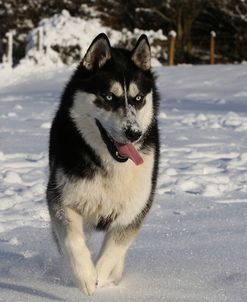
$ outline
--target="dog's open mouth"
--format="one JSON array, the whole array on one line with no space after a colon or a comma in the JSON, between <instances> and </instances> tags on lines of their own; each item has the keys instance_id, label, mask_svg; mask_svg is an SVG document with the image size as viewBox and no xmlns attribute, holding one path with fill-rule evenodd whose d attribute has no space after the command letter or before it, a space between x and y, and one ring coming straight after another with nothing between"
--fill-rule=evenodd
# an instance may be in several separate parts
<instances>
[{"instance_id":1,"label":"dog's open mouth","mask_svg":"<svg viewBox=\"0 0 247 302\"><path fill-rule=\"evenodd\" d=\"M143 160L141 156L134 146L130 143L124 144L116 142L107 132L98 120L96 118L96 125L98 126L101 136L103 140L106 145L109 152L116 161L121 162L126 162L129 158L137 165L143 164Z\"/></svg>"}]
</instances>

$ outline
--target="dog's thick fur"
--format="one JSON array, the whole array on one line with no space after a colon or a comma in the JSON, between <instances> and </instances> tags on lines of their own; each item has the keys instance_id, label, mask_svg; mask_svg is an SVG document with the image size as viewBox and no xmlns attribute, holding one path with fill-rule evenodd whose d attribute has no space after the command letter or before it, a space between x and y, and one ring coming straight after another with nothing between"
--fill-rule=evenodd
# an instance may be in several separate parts
<instances>
[{"instance_id":1,"label":"dog's thick fur","mask_svg":"<svg viewBox=\"0 0 247 302\"><path fill-rule=\"evenodd\" d=\"M136 47L131 51L111 47L108 38L103 33L95 38L64 91L59 108L54 119L51 130L49 155L50 167L50 175L47 191L47 197L53 232L58 245L69 257L75 275L80 286L87 295L91 295L95 291L97 284L104 285L110 282L118 283L122 277L125 255L152 204L156 183L159 154L159 138L157 122L158 95L153 74L151 70L151 60L150 47L146 36L142 35L137 42ZM86 244L86 231L90 228L107 232L96 265L92 261L89 249ZM116 145L132 146L143 160L143 164L137 156L136 164L129 158L117 152Z\"/></svg>"}]
</instances>

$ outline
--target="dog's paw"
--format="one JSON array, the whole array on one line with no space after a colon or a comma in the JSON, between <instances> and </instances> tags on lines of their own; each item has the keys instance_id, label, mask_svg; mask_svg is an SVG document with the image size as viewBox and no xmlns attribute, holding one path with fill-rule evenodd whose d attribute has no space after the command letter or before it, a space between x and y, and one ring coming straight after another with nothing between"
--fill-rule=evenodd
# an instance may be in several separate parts
<instances>
[{"instance_id":1,"label":"dog's paw","mask_svg":"<svg viewBox=\"0 0 247 302\"><path fill-rule=\"evenodd\" d=\"M98 285L99 287L103 287L112 282L109 280L109 276L111 272L112 268L109 264L101 260L97 263L96 268L98 279Z\"/></svg>"},{"instance_id":2,"label":"dog's paw","mask_svg":"<svg viewBox=\"0 0 247 302\"><path fill-rule=\"evenodd\" d=\"M92 280L83 280L82 285L82 287L81 285L83 292L88 296L92 296L95 291L98 284L97 278L93 278Z\"/></svg>"},{"instance_id":3,"label":"dog's paw","mask_svg":"<svg viewBox=\"0 0 247 302\"><path fill-rule=\"evenodd\" d=\"M115 265L110 267L110 266L103 264L105 263L99 262L96 267L98 278L98 285L99 287L103 287L113 283L116 285L118 285L122 278L124 265L123 261L121 261Z\"/></svg>"},{"instance_id":4,"label":"dog's paw","mask_svg":"<svg viewBox=\"0 0 247 302\"><path fill-rule=\"evenodd\" d=\"M98 283L97 273L95 268L93 268L88 271L81 272L78 274L77 272L77 278L79 282L79 285L82 290L87 296L92 296L95 291L97 287Z\"/></svg>"},{"instance_id":5,"label":"dog's paw","mask_svg":"<svg viewBox=\"0 0 247 302\"><path fill-rule=\"evenodd\" d=\"M98 275L97 286L100 287L104 287L108 285L112 282L108 277L108 276L103 275L105 274L101 274L98 270Z\"/></svg>"},{"instance_id":6,"label":"dog's paw","mask_svg":"<svg viewBox=\"0 0 247 302\"><path fill-rule=\"evenodd\" d=\"M110 278L115 285L118 285L122 279L123 274L124 266L123 262L116 264L115 266L111 273Z\"/></svg>"}]
</instances>

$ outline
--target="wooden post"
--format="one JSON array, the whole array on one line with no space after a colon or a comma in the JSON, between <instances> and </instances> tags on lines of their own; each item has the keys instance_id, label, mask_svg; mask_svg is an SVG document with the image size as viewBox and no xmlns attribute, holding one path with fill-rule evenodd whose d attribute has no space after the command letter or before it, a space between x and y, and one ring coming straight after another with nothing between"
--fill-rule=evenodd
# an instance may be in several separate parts
<instances>
[{"instance_id":1,"label":"wooden post","mask_svg":"<svg viewBox=\"0 0 247 302\"><path fill-rule=\"evenodd\" d=\"M210 36L210 64L214 64L215 62L215 43L216 33L213 31L211 31L210 34L211 38Z\"/></svg>"},{"instance_id":2,"label":"wooden post","mask_svg":"<svg viewBox=\"0 0 247 302\"><path fill-rule=\"evenodd\" d=\"M175 48L176 42L176 32L174 31L170 31L169 34L169 46L168 63L170 65L174 65Z\"/></svg>"},{"instance_id":3,"label":"wooden post","mask_svg":"<svg viewBox=\"0 0 247 302\"><path fill-rule=\"evenodd\" d=\"M6 57L6 61L8 65L12 66L13 62L13 34L12 32L8 32L7 34L6 32L7 42Z\"/></svg>"},{"instance_id":4,"label":"wooden post","mask_svg":"<svg viewBox=\"0 0 247 302\"><path fill-rule=\"evenodd\" d=\"M43 52L44 44L44 34L43 27L39 27L37 33L37 50L41 52Z\"/></svg>"}]
</instances>

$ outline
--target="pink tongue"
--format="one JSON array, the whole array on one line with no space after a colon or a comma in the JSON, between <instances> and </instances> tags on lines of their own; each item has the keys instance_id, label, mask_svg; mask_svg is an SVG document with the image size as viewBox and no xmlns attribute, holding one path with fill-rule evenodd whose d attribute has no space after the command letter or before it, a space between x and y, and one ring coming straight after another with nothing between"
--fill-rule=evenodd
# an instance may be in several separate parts
<instances>
[{"instance_id":1,"label":"pink tongue","mask_svg":"<svg viewBox=\"0 0 247 302\"><path fill-rule=\"evenodd\" d=\"M135 148L132 143L126 144L122 144L116 143L116 148L117 146L118 151L121 156L130 158L136 165L141 165L143 162L143 160L141 156Z\"/></svg>"}]
</instances>

